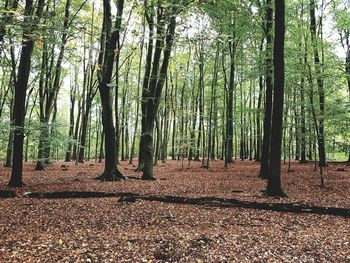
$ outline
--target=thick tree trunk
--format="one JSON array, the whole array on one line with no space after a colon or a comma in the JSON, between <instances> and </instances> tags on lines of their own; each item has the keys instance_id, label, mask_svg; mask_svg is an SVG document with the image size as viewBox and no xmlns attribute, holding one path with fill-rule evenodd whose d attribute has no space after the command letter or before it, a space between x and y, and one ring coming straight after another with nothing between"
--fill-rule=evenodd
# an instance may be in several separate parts
<instances>
[{"instance_id":1,"label":"thick tree trunk","mask_svg":"<svg viewBox=\"0 0 350 263\"><path fill-rule=\"evenodd\" d=\"M50 135L49 132L49 124L47 119L46 118L42 118L40 122L40 133L39 137L38 154L38 161L37 159L35 170L39 171L43 171L47 169L45 167L44 165L46 158L47 146L48 148Z\"/></svg>"},{"instance_id":2,"label":"thick tree trunk","mask_svg":"<svg viewBox=\"0 0 350 263\"><path fill-rule=\"evenodd\" d=\"M102 105L102 121L104 133L104 144L105 160L104 171L102 175L97 178L103 181L112 181L126 179L119 171L116 166L116 135L113 120L112 97L111 90L109 86L111 82L114 60L115 49L117 44L120 27L115 27L112 32L111 7L110 0L103 0L104 15L103 30L101 37L101 51L99 59L99 64L102 65L99 80L99 89ZM118 0L117 6L118 10L123 9L124 0Z\"/></svg>"},{"instance_id":3,"label":"thick tree trunk","mask_svg":"<svg viewBox=\"0 0 350 263\"><path fill-rule=\"evenodd\" d=\"M266 66L265 80L266 86L265 107L265 111L263 127L264 132L263 135L263 141L261 157L260 171L259 176L264 179L268 179L268 173L270 160L269 159L270 153L271 131L272 106L273 87L272 78L273 71L272 66L272 31L272 19L273 13L271 4L271 0L267 0L266 3L266 58L265 62Z\"/></svg>"},{"instance_id":4,"label":"thick tree trunk","mask_svg":"<svg viewBox=\"0 0 350 263\"><path fill-rule=\"evenodd\" d=\"M142 89L141 110L141 135L146 132L146 122L145 124L146 117L145 119L147 104L145 99L147 95L149 88L149 84L151 76L152 58L153 49L154 25L153 16L148 16L147 14L146 18L149 26L149 32L147 52L146 59L145 71L144 76ZM140 172L142 171L144 167L143 152L143 144L141 143L141 139L140 137L138 164L136 171Z\"/></svg>"},{"instance_id":5,"label":"thick tree trunk","mask_svg":"<svg viewBox=\"0 0 350 263\"><path fill-rule=\"evenodd\" d=\"M154 122L157 114L159 103L161 96L163 86L167 75L167 71L172 47L175 30L176 22L176 16L171 16L167 31L163 60L161 67L158 74L159 63L163 44L161 42L163 41L157 40L156 43L156 47L154 55L151 79L149 87L149 95L147 99L146 118L146 132L142 134L141 139L143 145L144 155L143 153L144 161L144 168L142 178L144 180L154 180L155 178L153 172L153 136ZM163 18L158 12L158 20L159 27L157 31L161 29L163 26L159 24Z\"/></svg>"},{"instance_id":6,"label":"thick tree trunk","mask_svg":"<svg viewBox=\"0 0 350 263\"><path fill-rule=\"evenodd\" d=\"M33 37L29 37L32 33L34 28L30 28L29 30L24 30L23 37L23 44L21 52L16 84L15 85L15 90L13 114L14 118L14 135L12 168L11 177L9 182L9 186L16 187L21 187L23 183L22 179L23 161L23 153L24 131L25 105L26 93L31 66L32 51L33 51L35 40ZM26 0L25 10L24 15L30 18L33 8L33 0ZM44 5L44 0L39 0L36 15L39 20L41 17Z\"/></svg>"},{"instance_id":7,"label":"thick tree trunk","mask_svg":"<svg viewBox=\"0 0 350 263\"><path fill-rule=\"evenodd\" d=\"M285 23L285 5L284 0L275 1L275 32L273 61L274 69L274 82L273 111L271 133L271 138L273 138L273 142L270 149L270 160L268 180L266 192L267 196L285 196L281 186L281 148L283 125L283 115L284 93L284 45Z\"/></svg>"}]
</instances>

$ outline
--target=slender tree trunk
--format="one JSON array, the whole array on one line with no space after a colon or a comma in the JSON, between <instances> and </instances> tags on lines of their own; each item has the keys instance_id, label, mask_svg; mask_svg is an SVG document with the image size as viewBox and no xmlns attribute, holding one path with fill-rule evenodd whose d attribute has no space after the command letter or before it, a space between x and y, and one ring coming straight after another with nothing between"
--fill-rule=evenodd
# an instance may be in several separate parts
<instances>
[{"instance_id":1,"label":"slender tree trunk","mask_svg":"<svg viewBox=\"0 0 350 263\"><path fill-rule=\"evenodd\" d=\"M166 82L165 98L164 112L164 121L163 119L164 125L164 134L162 144L162 162L165 163L167 158L168 152L167 153L168 143L168 136L169 124L168 111L169 113L168 106L169 108L168 95L169 86L168 83L168 79L167 77Z\"/></svg>"},{"instance_id":2,"label":"slender tree trunk","mask_svg":"<svg viewBox=\"0 0 350 263\"><path fill-rule=\"evenodd\" d=\"M212 76L211 91L210 108L209 113L208 134L208 139L207 145L208 143L207 152L207 157L206 168L209 168L209 163L212 151L213 151L212 147L213 125L212 121L213 115L213 106L215 99L215 90L217 83L217 66L219 54L219 43L217 43L216 53L214 63L213 73Z\"/></svg>"},{"instance_id":3,"label":"slender tree trunk","mask_svg":"<svg viewBox=\"0 0 350 263\"><path fill-rule=\"evenodd\" d=\"M84 113L82 117L81 128L81 133L79 147L78 162L80 163L84 163L85 152L86 146L87 136L88 126L90 111L91 106L86 104ZM91 102L87 101L86 101L87 104Z\"/></svg>"},{"instance_id":4,"label":"slender tree trunk","mask_svg":"<svg viewBox=\"0 0 350 263\"><path fill-rule=\"evenodd\" d=\"M233 148L233 101L234 97L235 75L235 59L236 47L235 32L233 32L232 42L231 40L229 43L230 65L230 73L228 89L227 95L226 110L226 145L225 166L233 162L233 156L232 158Z\"/></svg>"},{"instance_id":5,"label":"slender tree trunk","mask_svg":"<svg viewBox=\"0 0 350 263\"><path fill-rule=\"evenodd\" d=\"M177 91L177 75L176 78L175 86L173 80L171 73L170 75L172 90L171 89L172 99L171 98L172 107L173 118L172 127L172 155L171 153L172 160L176 160L175 154L176 150L176 142L175 144L176 138L176 117L177 109L176 105Z\"/></svg>"},{"instance_id":6,"label":"slender tree trunk","mask_svg":"<svg viewBox=\"0 0 350 263\"><path fill-rule=\"evenodd\" d=\"M119 113L118 97L119 95L119 64L121 48L122 46L120 40L120 30L122 22L122 17L124 6L124 0L118 0L117 3L117 12L115 26L117 28L116 35L116 39L115 60L115 70L116 74L115 83L115 91L114 104L115 124L116 126L115 129L116 142L115 145L116 148L115 153L116 162L118 165L119 161L119 152L120 144Z\"/></svg>"},{"instance_id":7,"label":"slender tree trunk","mask_svg":"<svg viewBox=\"0 0 350 263\"><path fill-rule=\"evenodd\" d=\"M350 101L350 31L349 29L345 29L341 31L340 30L341 43L346 52L345 63L345 70L346 78L348 89L348 93L349 103ZM348 149L349 153L348 158L348 164L350 164L350 149Z\"/></svg>"},{"instance_id":8,"label":"slender tree trunk","mask_svg":"<svg viewBox=\"0 0 350 263\"><path fill-rule=\"evenodd\" d=\"M50 87L46 90L43 90L43 84L39 87L40 109L40 134L39 141L38 158L35 170L46 170L44 163L49 163L50 153L50 137L45 137L50 135L49 128L48 127L52 110L57 100L57 95L59 91L60 87L61 75L65 49L68 38L68 34L70 10L71 0L67 0L65 6L65 11L63 29L61 37L61 44L59 50L59 54L56 62L53 80L53 84L46 85ZM42 72L47 68L45 64L47 64L47 55L43 52L42 68ZM52 50L51 62L49 67L50 71L53 67L54 61L54 57L55 45L53 45ZM46 83L48 83L51 77L48 73L46 76Z\"/></svg>"},{"instance_id":9,"label":"slender tree trunk","mask_svg":"<svg viewBox=\"0 0 350 263\"><path fill-rule=\"evenodd\" d=\"M97 119L96 128L96 135L95 150L94 159L95 157L95 162L97 162L98 156L98 149L100 137L100 127L101 125L99 115L100 117L100 110L97 106L96 109L96 121Z\"/></svg>"},{"instance_id":10,"label":"slender tree trunk","mask_svg":"<svg viewBox=\"0 0 350 263\"><path fill-rule=\"evenodd\" d=\"M262 144L261 135L261 120L260 122L261 116L261 112L262 96L264 84L263 83L263 78L262 74L259 74L259 91L257 108L256 121L256 137L257 135L256 142L256 149L255 160L259 162L261 161L261 142ZM262 56L263 52L263 46L264 38L263 38L260 45L259 52L260 56ZM262 73L262 66L260 66L260 70Z\"/></svg>"},{"instance_id":11,"label":"slender tree trunk","mask_svg":"<svg viewBox=\"0 0 350 263\"><path fill-rule=\"evenodd\" d=\"M194 65L193 68L193 77L192 94L195 96L192 96L191 110L192 112L191 117L192 115L192 125L190 133L190 143L189 156L188 158L189 162L194 158L195 140L195 132L197 120L198 102L198 98L199 94L198 92L196 93L195 91L196 87L195 83L196 77L195 71L196 67Z\"/></svg>"},{"instance_id":12,"label":"slender tree trunk","mask_svg":"<svg viewBox=\"0 0 350 263\"><path fill-rule=\"evenodd\" d=\"M137 90L137 94L136 111L136 116L133 136L130 154L129 164L132 164L134 156L136 140L136 136L138 128L139 118L139 113L140 101L139 103L140 97L140 92L141 74L141 70L143 55L144 43L144 39L143 37L141 42L140 49L140 56L138 70ZM143 20L143 36L145 32L145 20Z\"/></svg>"},{"instance_id":13,"label":"slender tree trunk","mask_svg":"<svg viewBox=\"0 0 350 263\"><path fill-rule=\"evenodd\" d=\"M76 98L75 100L76 92L76 82L75 80L73 86L71 83L70 98L70 118L69 116L70 121L69 132L68 137L69 135L69 141L66 153L65 162L70 162L72 157L72 142L74 134L73 135L74 129L74 114L75 106Z\"/></svg>"},{"instance_id":14,"label":"slender tree trunk","mask_svg":"<svg viewBox=\"0 0 350 263\"><path fill-rule=\"evenodd\" d=\"M79 138L79 126L82 110L82 108L81 103L82 105L81 99L79 99L78 104L78 112L77 117L75 123L75 128L74 135L73 140L74 138L73 153L72 158L73 160L77 160L78 150L79 152L79 146L77 145L77 141Z\"/></svg>"},{"instance_id":15,"label":"slender tree trunk","mask_svg":"<svg viewBox=\"0 0 350 263\"><path fill-rule=\"evenodd\" d=\"M240 160L243 161L244 161L245 157L245 141L244 126L243 109L243 103L244 99L243 94L243 80L241 80L240 83L240 136Z\"/></svg>"},{"instance_id":16,"label":"slender tree trunk","mask_svg":"<svg viewBox=\"0 0 350 263\"><path fill-rule=\"evenodd\" d=\"M306 157L306 125L305 106L305 91L304 93L305 87L305 79L303 73L302 74L300 82L300 113L301 117L300 124L301 124L300 131L301 132L300 139L300 161L301 163L305 163L307 162ZM301 68L305 68L305 65L303 65L303 61L301 57L300 62ZM304 56L307 56L306 52Z\"/></svg>"},{"instance_id":17,"label":"slender tree trunk","mask_svg":"<svg viewBox=\"0 0 350 263\"><path fill-rule=\"evenodd\" d=\"M105 136L104 135L104 131L102 127L101 138L101 140L99 152L99 156L98 163L101 163L103 158L104 158L104 152L103 154L104 144L104 140Z\"/></svg>"},{"instance_id":18,"label":"slender tree trunk","mask_svg":"<svg viewBox=\"0 0 350 263\"><path fill-rule=\"evenodd\" d=\"M249 125L249 160L252 160L253 158L253 127L254 125L252 119L252 80L249 87L249 111L248 115Z\"/></svg>"},{"instance_id":19,"label":"slender tree trunk","mask_svg":"<svg viewBox=\"0 0 350 263\"><path fill-rule=\"evenodd\" d=\"M199 98L198 102L199 112L199 120L198 133L197 140L196 153L195 160L199 162L200 156L200 149L203 129L204 121L204 103L203 99L204 95L204 62L205 64L204 57L204 49L202 41L200 44L199 51L199 77L198 94ZM202 146L204 149L204 144Z\"/></svg>"},{"instance_id":20,"label":"slender tree trunk","mask_svg":"<svg viewBox=\"0 0 350 263\"><path fill-rule=\"evenodd\" d=\"M159 154L160 150L161 134L161 130L159 122L159 116L155 118L156 130L156 139L155 146L154 159L153 164L156 165L158 164Z\"/></svg>"},{"instance_id":21,"label":"slender tree trunk","mask_svg":"<svg viewBox=\"0 0 350 263\"><path fill-rule=\"evenodd\" d=\"M316 74L317 84L319 96L319 107L320 111L319 122L318 127L319 125L319 130L318 134L319 138L318 140L319 144L319 158L321 166L326 166L326 158L324 128L324 121L325 101L325 97L323 84L322 73L317 45L318 45L316 28L315 5L315 0L310 0L310 27L312 43L314 55L314 59Z\"/></svg>"}]
</instances>

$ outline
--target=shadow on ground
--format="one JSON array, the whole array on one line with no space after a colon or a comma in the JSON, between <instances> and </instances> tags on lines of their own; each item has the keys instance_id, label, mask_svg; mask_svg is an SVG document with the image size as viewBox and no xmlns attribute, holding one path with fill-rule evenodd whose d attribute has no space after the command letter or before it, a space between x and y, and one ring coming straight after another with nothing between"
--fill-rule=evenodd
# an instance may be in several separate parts
<instances>
[{"instance_id":1,"label":"shadow on ground","mask_svg":"<svg viewBox=\"0 0 350 263\"><path fill-rule=\"evenodd\" d=\"M190 198L177 196L159 195L143 195L125 192L91 192L93 191L80 192L72 191L39 193L41 192L28 192L20 194L14 191L0 191L0 198L25 198L48 199L86 198L94 198L117 197L119 202L135 202L139 200L160 202L191 205L197 205L227 208L242 208L263 210L283 212L304 213L350 217L350 209L345 208L316 206L306 204L290 203L268 203L245 201L234 199L230 199L214 197L210 197Z\"/></svg>"}]
</instances>

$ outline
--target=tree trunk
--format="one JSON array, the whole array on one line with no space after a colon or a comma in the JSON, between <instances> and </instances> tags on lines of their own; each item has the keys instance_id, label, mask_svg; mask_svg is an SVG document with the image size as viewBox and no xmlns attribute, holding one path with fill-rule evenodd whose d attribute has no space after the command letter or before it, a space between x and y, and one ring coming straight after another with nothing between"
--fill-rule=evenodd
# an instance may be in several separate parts
<instances>
[{"instance_id":1,"label":"tree trunk","mask_svg":"<svg viewBox=\"0 0 350 263\"><path fill-rule=\"evenodd\" d=\"M24 130L25 108L26 93L31 66L32 51L33 51L35 40L33 37L27 37L33 34L32 33L34 29L34 25L33 28L25 29L24 30L22 38L22 46L16 84L15 85L14 108L13 107L14 125L15 125L14 132L13 155L11 178L10 177L9 186L16 187L21 187L23 183L22 179L23 161L23 152ZM24 14L30 19L33 8L33 0L26 0L26 2ZM37 19L39 20L42 14L44 4L44 0L39 0L36 13Z\"/></svg>"},{"instance_id":2,"label":"tree trunk","mask_svg":"<svg viewBox=\"0 0 350 263\"><path fill-rule=\"evenodd\" d=\"M49 163L50 151L50 138L48 137L50 133L47 131L49 128L48 126L53 107L56 102L58 93L60 88L61 73L62 69L62 64L64 57L65 48L68 38L68 33L70 10L71 0L67 0L65 6L65 11L63 29L61 39L61 45L59 49L59 54L56 62L54 75L53 84L47 85L46 90L43 90L43 83L39 86L40 112L41 129L40 134L39 141L38 158L35 170L45 170L44 163ZM47 55L44 48L42 63L41 75L46 68L47 60ZM51 70L54 60L54 56L52 55L51 59L51 63L49 69ZM48 83L50 77L48 73L46 76L46 83ZM55 45L53 45L52 52L53 55L55 50ZM41 76L42 79L45 76Z\"/></svg>"},{"instance_id":3,"label":"tree trunk","mask_svg":"<svg viewBox=\"0 0 350 263\"><path fill-rule=\"evenodd\" d=\"M131 149L130 154L129 164L132 164L134 156L136 139L137 129L138 131L139 114L139 110L140 104L139 100L140 94L141 72L141 68L143 56L144 43L144 39L143 37L141 42L140 49L140 55L138 71L137 90L136 112L136 116L135 125L133 136ZM145 22L143 19L143 36L145 32Z\"/></svg>"},{"instance_id":4,"label":"tree trunk","mask_svg":"<svg viewBox=\"0 0 350 263\"><path fill-rule=\"evenodd\" d=\"M273 87L272 78L273 71L272 66L272 42L272 18L273 14L271 0L266 0L266 23L265 27L266 31L266 58L265 62L266 66L265 79L266 88L265 105L265 112L263 128L264 131L263 136L263 141L261 157L260 170L259 176L264 179L268 179L268 174L270 159L269 161L270 152L271 130L272 106Z\"/></svg>"},{"instance_id":5,"label":"tree trunk","mask_svg":"<svg viewBox=\"0 0 350 263\"><path fill-rule=\"evenodd\" d=\"M263 86L264 88L263 82L263 78L262 74L259 74L259 91L257 108L256 119L256 147L255 160L260 162L261 160L261 142L262 144L261 135L261 125L260 121L261 117L261 108L262 100ZM259 49L259 53L261 57L263 53L263 47L264 37L261 41ZM262 66L260 66L259 69L259 71L263 72Z\"/></svg>"},{"instance_id":6,"label":"tree trunk","mask_svg":"<svg viewBox=\"0 0 350 263\"><path fill-rule=\"evenodd\" d=\"M322 73L319 56L317 44L316 22L315 11L315 0L310 0L310 25L311 37L314 55L314 59L316 75L317 84L319 96L319 105L320 113L318 127L318 133L319 139L318 137L319 147L319 158L320 162L319 165L326 166L326 158L324 132L324 121L325 101L325 97L323 84Z\"/></svg>"},{"instance_id":7,"label":"tree trunk","mask_svg":"<svg viewBox=\"0 0 350 263\"><path fill-rule=\"evenodd\" d=\"M195 140L195 133L197 118L198 103L198 99L199 93L196 93L195 91L196 87L195 83L196 77L196 70L195 72L196 67L194 65L193 68L193 78L192 93L193 95L191 99L192 99L191 108L192 113L191 116L193 117L192 120L192 126L190 132L190 145L189 154L188 158L189 162L194 158Z\"/></svg>"},{"instance_id":8,"label":"tree trunk","mask_svg":"<svg viewBox=\"0 0 350 263\"><path fill-rule=\"evenodd\" d=\"M84 163L84 159L86 146L87 133L88 129L88 123L89 119L90 111L91 106L86 105L84 113L82 117L81 130L81 134L79 146L78 162L80 163ZM89 102L87 101L86 103L88 104Z\"/></svg>"},{"instance_id":9,"label":"tree trunk","mask_svg":"<svg viewBox=\"0 0 350 263\"><path fill-rule=\"evenodd\" d=\"M144 98L146 98L149 89L149 85L151 74L152 61L153 45L154 25L153 16L146 16L147 21L149 26L149 30L148 45L146 59L145 71L144 76L142 89L141 110L141 136L146 132L146 128L145 130L146 125L145 120L146 110L147 106L146 101ZM136 171L140 172L142 171L144 167L143 152L143 144L141 143L141 139L140 137L139 149L138 166L136 170Z\"/></svg>"},{"instance_id":10,"label":"tree trunk","mask_svg":"<svg viewBox=\"0 0 350 263\"><path fill-rule=\"evenodd\" d=\"M217 77L217 66L219 55L219 41L217 44L213 70L212 77L211 89L210 104L209 117L208 130L207 135L208 133L208 140L207 145L208 143L207 152L207 159L206 166L205 168L209 169L209 162L214 152L214 149L212 148L212 144L214 140L212 138L214 135L213 128L215 128L212 122L213 116L213 112L214 104L216 99L215 97L216 93Z\"/></svg>"},{"instance_id":11,"label":"tree trunk","mask_svg":"<svg viewBox=\"0 0 350 263\"><path fill-rule=\"evenodd\" d=\"M110 0L104 0L103 3L104 12L103 27L103 31L101 35L101 52L99 58L99 64L102 66L99 78L99 89L102 105L102 121L104 133L104 142L105 160L104 171L102 175L97 178L103 181L112 181L126 179L119 171L116 166L116 135L113 121L112 98L110 86L112 77L113 65L115 57L115 51L119 35L120 27L115 27L112 32L111 7ZM117 4L118 12L124 8L124 0L118 0Z\"/></svg>"},{"instance_id":12,"label":"tree trunk","mask_svg":"<svg viewBox=\"0 0 350 263\"><path fill-rule=\"evenodd\" d=\"M75 100L76 92L76 81L74 81L74 85L71 85L70 96L70 118L69 116L70 121L69 134L68 133L69 139L69 141L66 153L65 162L70 162L72 157L72 144L74 128L74 116L75 104L76 98Z\"/></svg>"},{"instance_id":13,"label":"tree trunk","mask_svg":"<svg viewBox=\"0 0 350 263\"><path fill-rule=\"evenodd\" d=\"M235 72L235 58L236 48L235 37L233 34L233 40L229 42L230 64L230 73L228 89L227 95L226 112L226 146L225 165L226 165L233 162L233 156L232 158L233 148L233 97L235 82L234 84Z\"/></svg>"},{"instance_id":14,"label":"tree trunk","mask_svg":"<svg viewBox=\"0 0 350 263\"><path fill-rule=\"evenodd\" d=\"M202 135L204 137L203 133L204 121L204 62L205 64L204 57L204 49L202 41L200 44L199 51L199 78L198 93L199 101L198 99L199 117L198 133L196 151L195 161L199 161L200 157L200 153L201 139ZM202 148L204 148L204 144L203 143Z\"/></svg>"},{"instance_id":15,"label":"tree trunk","mask_svg":"<svg viewBox=\"0 0 350 263\"><path fill-rule=\"evenodd\" d=\"M274 83L273 110L271 132L271 137L274 138L274 142L270 148L270 160L268 180L266 192L267 196L285 196L281 186L281 148L283 125L283 115L284 93L284 45L285 23L285 5L284 0L275 1L275 30L273 62L274 70Z\"/></svg>"},{"instance_id":16,"label":"tree trunk","mask_svg":"<svg viewBox=\"0 0 350 263\"><path fill-rule=\"evenodd\" d=\"M306 157L306 125L305 106L305 79L303 73L302 74L300 82L300 113L301 117L300 124L301 124L300 131L301 132L300 139L300 161L301 163L305 163L307 162ZM301 68L305 68L306 65L303 65L303 60L301 57L300 62ZM306 52L303 56L307 56ZM306 58L304 62L306 63Z\"/></svg>"},{"instance_id":17,"label":"tree trunk","mask_svg":"<svg viewBox=\"0 0 350 263\"><path fill-rule=\"evenodd\" d=\"M154 122L157 115L158 108L163 86L166 78L168 66L169 63L176 23L176 17L172 16L168 25L163 58L163 60L158 76L158 71L160 58L163 45L161 40L157 39L152 68L151 80L149 86L149 96L147 97L146 120L146 131L141 137L141 143L143 144L144 156L144 168L142 178L144 180L154 180L155 178L153 172L153 136ZM162 30L163 25L162 24L163 19L162 15L162 11L158 9L158 26L157 33L161 33L161 31L158 32L158 30Z\"/></svg>"}]
</instances>

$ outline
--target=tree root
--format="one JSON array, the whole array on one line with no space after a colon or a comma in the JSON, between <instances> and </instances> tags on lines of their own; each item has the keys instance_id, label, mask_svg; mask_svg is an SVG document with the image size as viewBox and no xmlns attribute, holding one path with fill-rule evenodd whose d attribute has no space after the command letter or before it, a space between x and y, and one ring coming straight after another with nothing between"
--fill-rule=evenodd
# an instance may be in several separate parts
<instances>
[{"instance_id":1,"label":"tree root","mask_svg":"<svg viewBox=\"0 0 350 263\"><path fill-rule=\"evenodd\" d=\"M37 165L35 168L36 171L45 171L48 169L43 165Z\"/></svg>"},{"instance_id":2,"label":"tree root","mask_svg":"<svg viewBox=\"0 0 350 263\"><path fill-rule=\"evenodd\" d=\"M127 180L128 178L121 173L117 168L115 171L107 172L106 171L101 175L95 178L97 180L104 181L102 182L109 181L116 181Z\"/></svg>"},{"instance_id":3,"label":"tree root","mask_svg":"<svg viewBox=\"0 0 350 263\"><path fill-rule=\"evenodd\" d=\"M141 178L141 180L148 180L152 181L153 180L157 180L157 178L153 176L147 176L143 175Z\"/></svg>"}]
</instances>

